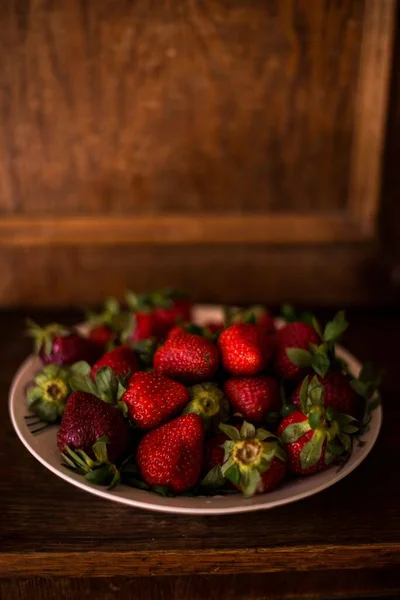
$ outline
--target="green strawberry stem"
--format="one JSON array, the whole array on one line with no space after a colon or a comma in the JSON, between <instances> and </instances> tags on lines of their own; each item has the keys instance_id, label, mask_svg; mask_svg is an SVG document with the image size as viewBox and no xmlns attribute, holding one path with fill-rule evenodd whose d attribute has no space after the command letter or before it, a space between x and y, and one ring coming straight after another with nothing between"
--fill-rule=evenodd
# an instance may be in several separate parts
<instances>
[{"instance_id":1,"label":"green strawberry stem","mask_svg":"<svg viewBox=\"0 0 400 600\"><path fill-rule=\"evenodd\" d=\"M348 327L348 322L346 321L344 311L339 311L335 316L332 321L328 322L323 330L315 317L311 317L311 324L323 342L319 345L311 344L308 349L298 348L286 348L286 354L289 360L296 366L301 368L312 369L321 377L325 377L329 369L337 363L335 352L335 343Z\"/></svg>"},{"instance_id":2,"label":"green strawberry stem","mask_svg":"<svg viewBox=\"0 0 400 600\"><path fill-rule=\"evenodd\" d=\"M42 348L47 355L51 353L53 339L55 336L64 337L70 334L70 330L63 326L57 323L51 323L42 328L29 318L26 323L27 323L26 335L33 338L34 342L34 349L36 354L38 354Z\"/></svg>"},{"instance_id":3,"label":"green strawberry stem","mask_svg":"<svg viewBox=\"0 0 400 600\"><path fill-rule=\"evenodd\" d=\"M107 436L102 436L93 444L92 448L95 458L94 460L87 455L83 450L72 450L68 446L62 454L64 460L67 467L76 473L83 474L87 480L98 485L107 485L109 490L114 488L119 482L121 478L120 472L114 463L109 462L107 452L107 444L109 440Z\"/></svg>"}]
</instances>

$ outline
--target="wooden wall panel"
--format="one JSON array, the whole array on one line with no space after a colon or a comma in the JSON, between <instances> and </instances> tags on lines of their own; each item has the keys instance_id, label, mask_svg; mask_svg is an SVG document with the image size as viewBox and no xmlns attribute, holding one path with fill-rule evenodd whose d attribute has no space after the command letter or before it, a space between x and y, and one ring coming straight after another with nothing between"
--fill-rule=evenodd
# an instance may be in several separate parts
<instances>
[{"instance_id":1,"label":"wooden wall panel","mask_svg":"<svg viewBox=\"0 0 400 600\"><path fill-rule=\"evenodd\" d=\"M98 302L106 292L120 295L127 286L140 290L165 284L188 288L200 300L280 302L283 298L303 302L379 302L389 299L388 284L377 268L382 246L377 245L377 214L380 209L380 178L396 0L159 0L105 0L99 3L86 0L7 0L0 8L0 305L44 305Z\"/></svg>"},{"instance_id":2,"label":"wooden wall panel","mask_svg":"<svg viewBox=\"0 0 400 600\"><path fill-rule=\"evenodd\" d=\"M51 2L10 0L1 4L0 71L0 206L2 213L23 214L130 214L164 212L294 210L298 211L343 209L346 205L353 123L365 0L253 0L246 2L212 0L182 1L76 0Z\"/></svg>"},{"instance_id":3,"label":"wooden wall panel","mask_svg":"<svg viewBox=\"0 0 400 600\"><path fill-rule=\"evenodd\" d=\"M352 304L380 303L388 299L388 284L382 277L375 260L376 248L369 245L340 245L333 249L324 245L308 247L274 248L263 246L250 247L235 244L227 246L189 246L183 251L178 247L136 247L85 248L57 247L50 250L43 248L13 248L3 249L0 254L0 304L18 306L64 305L77 306L97 303L110 294L123 298L124 289L130 288L140 292L161 287L179 287L185 289L198 301L239 303L254 302L280 303L286 301L308 304Z\"/></svg>"}]
</instances>

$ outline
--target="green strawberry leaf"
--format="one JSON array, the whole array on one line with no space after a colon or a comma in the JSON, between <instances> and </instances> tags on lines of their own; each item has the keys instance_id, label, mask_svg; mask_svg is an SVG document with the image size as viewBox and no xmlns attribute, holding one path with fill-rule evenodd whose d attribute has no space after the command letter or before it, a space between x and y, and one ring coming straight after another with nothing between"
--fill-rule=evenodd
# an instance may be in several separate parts
<instances>
[{"instance_id":1,"label":"green strawberry leaf","mask_svg":"<svg viewBox=\"0 0 400 600\"><path fill-rule=\"evenodd\" d=\"M298 440L307 432L311 430L308 420L304 420L304 421L293 423L287 426L282 433L281 438L283 443L286 444L294 442Z\"/></svg>"},{"instance_id":2,"label":"green strawberry leaf","mask_svg":"<svg viewBox=\"0 0 400 600\"><path fill-rule=\"evenodd\" d=\"M311 365L314 371L321 377L325 377L330 367L330 360L326 352L325 348L320 346L314 353L312 357Z\"/></svg>"},{"instance_id":3,"label":"green strawberry leaf","mask_svg":"<svg viewBox=\"0 0 400 600\"><path fill-rule=\"evenodd\" d=\"M338 437L340 441L343 445L345 452L350 452L351 450L351 446L352 442L350 436L344 433L340 432L338 435Z\"/></svg>"},{"instance_id":4,"label":"green strawberry leaf","mask_svg":"<svg viewBox=\"0 0 400 600\"><path fill-rule=\"evenodd\" d=\"M252 469L253 470L242 472L240 474L240 479L239 481L241 489L245 497L248 498L254 495L256 492L261 479L261 476L258 470Z\"/></svg>"},{"instance_id":5,"label":"green strawberry leaf","mask_svg":"<svg viewBox=\"0 0 400 600\"><path fill-rule=\"evenodd\" d=\"M107 436L103 436L97 440L93 445L92 448L95 455L98 461L102 463L107 463L108 461L107 447L107 443L109 443L109 439Z\"/></svg>"},{"instance_id":6,"label":"green strawberry leaf","mask_svg":"<svg viewBox=\"0 0 400 600\"><path fill-rule=\"evenodd\" d=\"M316 376L314 376L309 384L308 389L308 397L312 405L320 407L323 406L324 389L322 385Z\"/></svg>"},{"instance_id":7,"label":"green strawberry leaf","mask_svg":"<svg viewBox=\"0 0 400 600\"><path fill-rule=\"evenodd\" d=\"M252 436L261 441L263 441L267 439L272 438L276 439L276 438L273 434L266 430L262 428L258 428L255 432L255 434L256 435Z\"/></svg>"},{"instance_id":8,"label":"green strawberry leaf","mask_svg":"<svg viewBox=\"0 0 400 600\"><path fill-rule=\"evenodd\" d=\"M310 468L317 464L321 457L323 445L326 438L326 432L316 430L314 434L310 440L305 444L301 450L300 454L300 458L301 468L305 470Z\"/></svg>"},{"instance_id":9,"label":"green strawberry leaf","mask_svg":"<svg viewBox=\"0 0 400 600\"><path fill-rule=\"evenodd\" d=\"M349 324L346 320L344 311L339 311L335 316L333 320L327 323L324 330L323 338L325 342L336 341L344 332L347 328Z\"/></svg>"},{"instance_id":10,"label":"green strawberry leaf","mask_svg":"<svg viewBox=\"0 0 400 600\"><path fill-rule=\"evenodd\" d=\"M343 446L339 446L329 443L327 444L327 448L329 451L331 453L338 456L342 454L343 454L344 449Z\"/></svg>"},{"instance_id":11,"label":"green strawberry leaf","mask_svg":"<svg viewBox=\"0 0 400 600\"><path fill-rule=\"evenodd\" d=\"M90 365L85 361L79 361L70 366L70 371L73 376L78 375L87 377L90 373L91 369Z\"/></svg>"},{"instance_id":12,"label":"green strawberry leaf","mask_svg":"<svg viewBox=\"0 0 400 600\"><path fill-rule=\"evenodd\" d=\"M359 428L357 426L351 425L345 425L341 427L341 431L345 432L343 433L352 434L358 432Z\"/></svg>"},{"instance_id":13,"label":"green strawberry leaf","mask_svg":"<svg viewBox=\"0 0 400 600\"><path fill-rule=\"evenodd\" d=\"M251 424L245 421L244 421L240 430L240 437L243 439L249 439L254 438L256 429L255 429L254 425Z\"/></svg>"},{"instance_id":14,"label":"green strawberry leaf","mask_svg":"<svg viewBox=\"0 0 400 600\"><path fill-rule=\"evenodd\" d=\"M310 352L306 350L299 348L286 348L286 354L291 363L298 367L302 368L306 368L311 367L312 361L312 356Z\"/></svg>"},{"instance_id":15,"label":"green strawberry leaf","mask_svg":"<svg viewBox=\"0 0 400 600\"><path fill-rule=\"evenodd\" d=\"M70 386L73 391L78 391L87 392L97 396L97 388L96 384L92 381L90 377L88 377L81 375L75 375L70 378L69 383Z\"/></svg>"},{"instance_id":16,"label":"green strawberry leaf","mask_svg":"<svg viewBox=\"0 0 400 600\"><path fill-rule=\"evenodd\" d=\"M33 400L35 401L30 401L29 405L29 409L42 421L46 423L54 423L58 421L60 414L59 408L57 404L40 399Z\"/></svg>"},{"instance_id":17,"label":"green strawberry leaf","mask_svg":"<svg viewBox=\"0 0 400 600\"><path fill-rule=\"evenodd\" d=\"M172 495L168 487L169 486L160 485L156 485L151 487L151 490L159 495L164 496L162 497L167 497Z\"/></svg>"},{"instance_id":18,"label":"green strawberry leaf","mask_svg":"<svg viewBox=\"0 0 400 600\"><path fill-rule=\"evenodd\" d=\"M113 370L109 367L101 367L96 373L95 377L95 381L98 391L97 395L104 401L110 403L114 403L118 392L119 382Z\"/></svg>"},{"instance_id":19,"label":"green strawberry leaf","mask_svg":"<svg viewBox=\"0 0 400 600\"><path fill-rule=\"evenodd\" d=\"M228 468L223 469L225 465L222 466L221 471L224 477L226 478L230 481L235 485L239 485L240 477L240 473L238 465L236 463L232 462L228 467Z\"/></svg>"},{"instance_id":20,"label":"green strawberry leaf","mask_svg":"<svg viewBox=\"0 0 400 600\"><path fill-rule=\"evenodd\" d=\"M292 404L287 404L287 405L282 407L281 412L281 416L284 417L288 416L288 415L297 410L298 410L298 407L296 405Z\"/></svg>"},{"instance_id":21,"label":"green strawberry leaf","mask_svg":"<svg viewBox=\"0 0 400 600\"><path fill-rule=\"evenodd\" d=\"M309 379L308 374L304 379L301 386L299 395L300 397L300 401L301 409L304 414L307 412L308 406L308 395Z\"/></svg>"},{"instance_id":22,"label":"green strawberry leaf","mask_svg":"<svg viewBox=\"0 0 400 600\"><path fill-rule=\"evenodd\" d=\"M209 471L201 481L200 485L205 487L218 488L223 487L227 479L222 475L221 465L216 465Z\"/></svg>"},{"instance_id":23,"label":"green strawberry leaf","mask_svg":"<svg viewBox=\"0 0 400 600\"><path fill-rule=\"evenodd\" d=\"M323 335L321 327L319 321L315 318L317 317L312 316L311 324L321 339L323 338Z\"/></svg>"},{"instance_id":24,"label":"green strawberry leaf","mask_svg":"<svg viewBox=\"0 0 400 600\"><path fill-rule=\"evenodd\" d=\"M224 424L219 424L219 429L224 433L232 440L240 440L240 434L236 427L234 427L230 425Z\"/></svg>"},{"instance_id":25,"label":"green strawberry leaf","mask_svg":"<svg viewBox=\"0 0 400 600\"><path fill-rule=\"evenodd\" d=\"M320 423L321 415L320 413L311 413L309 416L309 422L310 426L312 429L316 429Z\"/></svg>"},{"instance_id":26,"label":"green strawberry leaf","mask_svg":"<svg viewBox=\"0 0 400 600\"><path fill-rule=\"evenodd\" d=\"M292 322L296 321L297 318L295 310L293 306L289 304L283 304L281 308L281 315L283 319L287 322Z\"/></svg>"}]
</instances>

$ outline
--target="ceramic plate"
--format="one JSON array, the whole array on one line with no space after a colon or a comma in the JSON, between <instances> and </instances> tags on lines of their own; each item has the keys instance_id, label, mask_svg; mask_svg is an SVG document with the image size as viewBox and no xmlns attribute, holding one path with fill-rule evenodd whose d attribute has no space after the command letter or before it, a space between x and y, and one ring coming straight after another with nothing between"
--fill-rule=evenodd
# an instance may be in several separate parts
<instances>
[{"instance_id":1,"label":"ceramic plate","mask_svg":"<svg viewBox=\"0 0 400 600\"><path fill-rule=\"evenodd\" d=\"M249 500L238 494L231 494L226 496L166 497L122 485L111 491L87 482L83 477L73 473L61 465L60 455L56 446L56 426L51 426L35 437L28 429L24 417L27 413L24 390L42 365L37 357L30 356L23 363L16 374L10 391L9 406L13 425L21 441L35 458L56 475L71 484L87 492L108 500L134 507L168 513L206 515L241 513L267 509L293 502L317 493L331 486L351 473L366 457L375 443L381 426L382 416L381 406L373 411L369 429L363 436L366 445L360 446L355 442L352 455L346 464L339 471L337 466L332 466L324 471L309 477L295 479L285 482L277 489L267 494L257 495ZM198 306L195 310L195 320L199 325L209 320L220 320L222 311L217 307L207 306ZM340 346L337 354L347 362L351 373L356 377L361 367L358 360Z\"/></svg>"}]
</instances>

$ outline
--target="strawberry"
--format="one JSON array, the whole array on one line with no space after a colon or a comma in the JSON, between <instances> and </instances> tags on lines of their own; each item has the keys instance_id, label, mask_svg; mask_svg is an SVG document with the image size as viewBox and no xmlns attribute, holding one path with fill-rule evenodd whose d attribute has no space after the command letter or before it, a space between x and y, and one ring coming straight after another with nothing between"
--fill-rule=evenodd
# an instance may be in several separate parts
<instances>
[{"instance_id":1,"label":"strawberry","mask_svg":"<svg viewBox=\"0 0 400 600\"><path fill-rule=\"evenodd\" d=\"M128 291L126 294L126 300L131 313L129 322L121 338L123 342L130 341L138 341L152 338L157 336L157 322L152 304L149 296L145 295L138 295Z\"/></svg>"},{"instance_id":2,"label":"strawberry","mask_svg":"<svg viewBox=\"0 0 400 600\"><path fill-rule=\"evenodd\" d=\"M259 423L267 418L268 414L274 411L279 411L280 405L280 398L278 385L276 380L270 377L264 376L256 376L252 377L242 377L232 378L226 381L224 385L224 390L233 408L235 413L238 413L247 420L254 423Z\"/></svg>"},{"instance_id":3,"label":"strawberry","mask_svg":"<svg viewBox=\"0 0 400 600\"><path fill-rule=\"evenodd\" d=\"M275 326L274 319L267 309L262 306L257 305L244 309L235 310L233 309L227 311L226 316L228 323L255 323L270 333L275 333Z\"/></svg>"},{"instance_id":4,"label":"strawberry","mask_svg":"<svg viewBox=\"0 0 400 600\"><path fill-rule=\"evenodd\" d=\"M351 378L338 370L330 370L323 379L318 375L318 380L322 385L324 389L324 402L326 407L330 407L337 412L351 415L355 417L359 412L360 398L356 393L351 386ZM302 384L300 383L294 391L291 400L295 406L300 406L300 392ZM311 375L309 375L307 380L309 384L311 380Z\"/></svg>"},{"instance_id":5,"label":"strawberry","mask_svg":"<svg viewBox=\"0 0 400 600\"><path fill-rule=\"evenodd\" d=\"M89 330L88 335L88 339L95 343L97 345L104 350L106 348L114 342L116 335L109 326L105 325L98 325Z\"/></svg>"},{"instance_id":6,"label":"strawberry","mask_svg":"<svg viewBox=\"0 0 400 600\"><path fill-rule=\"evenodd\" d=\"M222 446L224 443L230 439L227 435L221 433L207 440L205 446L204 463L204 471L207 473L216 467L221 467L224 461L224 450Z\"/></svg>"},{"instance_id":7,"label":"strawberry","mask_svg":"<svg viewBox=\"0 0 400 600\"><path fill-rule=\"evenodd\" d=\"M255 375L265 369L271 357L272 351L272 345L270 337L263 329L256 325L245 323L238 323L230 326L221 333L218 339L218 345L221 351L223 367L232 374L237 375Z\"/></svg>"},{"instance_id":8,"label":"strawberry","mask_svg":"<svg viewBox=\"0 0 400 600\"><path fill-rule=\"evenodd\" d=\"M324 378L330 367L336 364L334 343L346 329L348 325L343 311L338 311L333 320L327 323L323 331L315 318L312 319L312 325L301 321L295 321L287 324L275 334L275 371L282 379L293 381L300 381L311 369Z\"/></svg>"},{"instance_id":9,"label":"strawberry","mask_svg":"<svg viewBox=\"0 0 400 600\"><path fill-rule=\"evenodd\" d=\"M28 327L27 334L34 338L35 350L39 355L44 364L48 364L52 363L60 365L69 365L82 360L92 364L98 359L101 354L101 350L95 343L64 327L55 323L50 324L43 328L40 327L32 321L28 321Z\"/></svg>"},{"instance_id":10,"label":"strawberry","mask_svg":"<svg viewBox=\"0 0 400 600\"><path fill-rule=\"evenodd\" d=\"M126 324L127 315L120 310L119 302L114 298L107 298L104 303L104 308L100 313L96 313L89 311L86 316L86 320L89 326L88 338L104 349L109 347L114 343Z\"/></svg>"},{"instance_id":11,"label":"strawberry","mask_svg":"<svg viewBox=\"0 0 400 600\"><path fill-rule=\"evenodd\" d=\"M135 314L134 317L135 321L135 325L130 338L131 341L135 341L147 339L155 336L157 324L154 314L150 312L146 312L142 311Z\"/></svg>"},{"instance_id":12,"label":"strawberry","mask_svg":"<svg viewBox=\"0 0 400 600\"><path fill-rule=\"evenodd\" d=\"M277 433L281 438L288 456L288 467L291 472L302 475L312 474L326 468L339 456L351 452L351 439L349 434L356 432L355 420L352 416L336 413L332 408L324 406L324 389L316 376L309 382L308 376L304 380L300 392L300 398L301 410L296 410L284 417L279 426Z\"/></svg>"},{"instance_id":13,"label":"strawberry","mask_svg":"<svg viewBox=\"0 0 400 600\"><path fill-rule=\"evenodd\" d=\"M74 470L84 474L87 479L95 483L115 485L119 479L119 473L114 463L121 461L128 452L130 447L130 433L129 426L119 409L86 392L73 392L68 399L62 421L57 434L57 446L67 464Z\"/></svg>"},{"instance_id":14,"label":"strawberry","mask_svg":"<svg viewBox=\"0 0 400 600\"><path fill-rule=\"evenodd\" d=\"M189 390L183 385L165 376L149 372L138 372L132 376L129 380L127 388L120 400L127 405L129 417L138 428L145 430L154 429L174 416L182 410L189 401Z\"/></svg>"},{"instance_id":15,"label":"strawberry","mask_svg":"<svg viewBox=\"0 0 400 600\"><path fill-rule=\"evenodd\" d=\"M210 340L198 335L187 333L168 340L155 352L153 362L155 371L160 374L165 375L178 380L184 383L196 383L212 379L218 369L219 357L217 347Z\"/></svg>"},{"instance_id":16,"label":"strawberry","mask_svg":"<svg viewBox=\"0 0 400 600\"><path fill-rule=\"evenodd\" d=\"M146 434L139 443L136 459L141 475L147 484L151 486L161 485L166 487L175 494L182 493L195 485L199 478L202 467L204 434L202 419L196 414L187 414L177 418Z\"/></svg>"},{"instance_id":17,"label":"strawberry","mask_svg":"<svg viewBox=\"0 0 400 600\"><path fill-rule=\"evenodd\" d=\"M63 415L67 399L71 391L69 384L69 378L71 374L69 369L55 364L50 364L45 366L41 372L37 374L34 380L34 384L28 388L26 393L29 410L35 414L43 421L49 423L54 423Z\"/></svg>"},{"instance_id":18,"label":"strawberry","mask_svg":"<svg viewBox=\"0 0 400 600\"><path fill-rule=\"evenodd\" d=\"M156 328L158 337L163 338L175 324L181 322L183 323L191 321L192 303L179 292L172 290L167 290L162 292L156 292L150 295L152 305L154 308L154 313L156 321Z\"/></svg>"},{"instance_id":19,"label":"strawberry","mask_svg":"<svg viewBox=\"0 0 400 600\"><path fill-rule=\"evenodd\" d=\"M320 339L316 331L311 325L301 322L293 322L286 325L275 334L275 354L274 365L276 373L285 380L298 380L302 378L307 371L308 367L305 368L295 364L292 361L291 349L298 349L308 351L310 344L320 344Z\"/></svg>"},{"instance_id":20,"label":"strawberry","mask_svg":"<svg viewBox=\"0 0 400 600\"><path fill-rule=\"evenodd\" d=\"M167 340L172 339L184 333L191 333L205 337L214 341L219 334L224 328L224 323L210 322L202 326L197 325L193 323L185 323L176 325L170 329L166 337Z\"/></svg>"},{"instance_id":21,"label":"strawberry","mask_svg":"<svg viewBox=\"0 0 400 600\"><path fill-rule=\"evenodd\" d=\"M230 481L243 492L246 497L250 497L257 493L262 493L270 491L278 485L286 473L286 455L277 437L263 429L257 429L251 424L244 421L239 431L236 427L228 425L220 425L220 429L231 439L223 444L224 450L224 460L221 470L222 475Z\"/></svg>"},{"instance_id":22,"label":"strawberry","mask_svg":"<svg viewBox=\"0 0 400 600\"><path fill-rule=\"evenodd\" d=\"M93 379L99 369L103 367L109 367L113 370L115 374L125 377L130 373L131 374L135 373L138 369L138 364L135 352L127 346L119 346L105 353L93 366L90 374Z\"/></svg>"}]
</instances>

